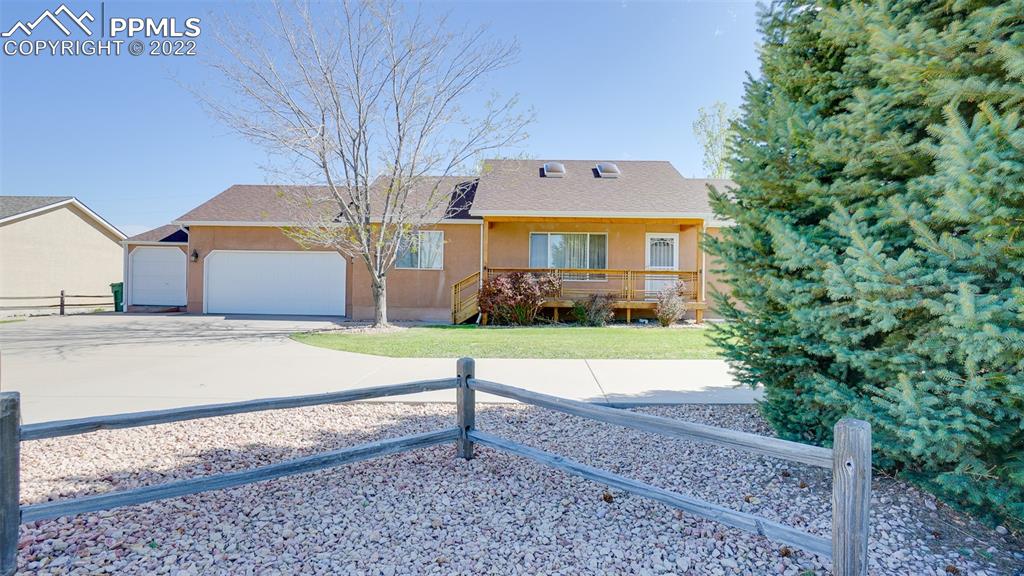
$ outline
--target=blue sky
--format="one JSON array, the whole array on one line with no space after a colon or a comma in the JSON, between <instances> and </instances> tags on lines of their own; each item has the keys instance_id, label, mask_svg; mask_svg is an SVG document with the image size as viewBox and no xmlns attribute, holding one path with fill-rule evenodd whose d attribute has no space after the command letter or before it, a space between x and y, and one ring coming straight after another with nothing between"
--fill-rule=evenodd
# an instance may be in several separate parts
<instances>
[{"instance_id":1,"label":"blue sky","mask_svg":"<svg viewBox=\"0 0 1024 576\"><path fill-rule=\"evenodd\" d=\"M182 85L206 85L210 75L203 59L218 48L210 28L214 15L253 8L246 3L108 1L103 5L107 16L203 17L204 31L198 42L199 57L0 56L0 195L74 195L130 235L168 222L234 183L266 183L267 154L210 117ZM483 89L507 95L518 93L523 107L532 107L537 115L521 152L537 158L668 159L686 176L702 176L701 150L690 129L698 108L722 99L734 107L740 105L746 72L756 72L756 5L751 2L427 2L422 8L429 15L451 12L453 23L488 24L492 35L519 40L521 53L517 64L488 78ZM60 1L4 2L0 3L0 29L6 31L16 20L35 19L44 8L56 9ZM66 1L71 10L100 12L100 2Z\"/></svg>"}]
</instances>

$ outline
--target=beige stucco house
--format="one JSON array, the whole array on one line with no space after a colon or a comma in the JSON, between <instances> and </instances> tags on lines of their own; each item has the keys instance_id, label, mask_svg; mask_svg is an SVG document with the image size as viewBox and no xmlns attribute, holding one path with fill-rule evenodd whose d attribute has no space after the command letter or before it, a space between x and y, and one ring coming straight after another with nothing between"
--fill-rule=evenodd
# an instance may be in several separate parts
<instances>
[{"instance_id":1,"label":"beige stucco house","mask_svg":"<svg viewBox=\"0 0 1024 576\"><path fill-rule=\"evenodd\" d=\"M13 308L28 309L38 306L54 306L57 302L54 297L64 290L69 294L92 295L110 295L110 284L122 281L122 241L125 235L74 197L30 196L0 196L0 308L9 309Z\"/></svg>"},{"instance_id":2,"label":"beige stucco house","mask_svg":"<svg viewBox=\"0 0 1024 576\"><path fill-rule=\"evenodd\" d=\"M490 160L480 177L447 178L442 185L453 197L440 221L419 233L418 249L402 255L388 277L388 312L391 319L461 322L478 319L475 295L482 280L515 270L552 271L562 277L562 292L547 302L553 316L571 306L574 299L597 292L613 295L618 316L625 320L653 314L653 295L678 279L686 284L691 315L700 321L708 305L708 290L723 287L712 271L713 260L702 248L700 239L732 224L715 216L709 204L709 185L728 189L732 182L683 178L668 161L599 161ZM331 250L301 247L282 230L302 220L295 214L296 203L283 200L296 190L287 186L236 184L175 220L171 226L125 241L130 293L143 281L130 271L151 260L152 278L163 277L162 287L184 267L183 281L158 304L183 305L191 313L296 314L338 315L360 320L373 318L373 305L368 274L362 263ZM166 262L167 274L156 273L157 260Z\"/></svg>"}]
</instances>

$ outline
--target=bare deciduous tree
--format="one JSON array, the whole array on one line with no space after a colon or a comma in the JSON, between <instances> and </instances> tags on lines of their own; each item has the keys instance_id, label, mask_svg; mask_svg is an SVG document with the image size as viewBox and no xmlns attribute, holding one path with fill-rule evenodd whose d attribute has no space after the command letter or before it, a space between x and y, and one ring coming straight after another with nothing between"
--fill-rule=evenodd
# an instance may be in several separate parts
<instances>
[{"instance_id":1,"label":"bare deciduous tree","mask_svg":"<svg viewBox=\"0 0 1024 576\"><path fill-rule=\"evenodd\" d=\"M728 146L733 133L731 123L737 118L737 113L729 108L725 102L716 101L709 108L699 107L698 112L698 117L692 125L693 133L701 143L704 149L703 165L707 176L713 178L728 178L730 174L727 160Z\"/></svg>"},{"instance_id":2,"label":"bare deciduous tree","mask_svg":"<svg viewBox=\"0 0 1024 576\"><path fill-rule=\"evenodd\" d=\"M343 0L329 5L277 2L259 25L226 22L220 38L228 58L212 64L239 98L222 100L196 93L214 115L245 136L287 159L287 171L295 180L316 185L282 187L281 198L290 203L296 224L284 231L302 244L329 247L366 264L375 306L374 326L387 326L386 279L402 249L415 249L418 229L440 222L459 201L464 187L453 188L452 175L462 174L485 152L501 150L522 141L530 116L517 113L515 98L488 101L477 115L465 113L462 106L487 75L511 64L518 51L515 43L490 39L485 29L453 31L447 19L427 20L420 13L404 14L395 1Z\"/></svg>"}]
</instances>

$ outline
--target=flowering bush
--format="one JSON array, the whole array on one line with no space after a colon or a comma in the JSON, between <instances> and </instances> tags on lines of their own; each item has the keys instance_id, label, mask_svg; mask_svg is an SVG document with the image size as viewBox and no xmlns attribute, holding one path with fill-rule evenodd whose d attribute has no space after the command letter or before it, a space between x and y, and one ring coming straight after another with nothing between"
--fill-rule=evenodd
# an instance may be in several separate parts
<instances>
[{"instance_id":1,"label":"flowering bush","mask_svg":"<svg viewBox=\"0 0 1024 576\"><path fill-rule=\"evenodd\" d=\"M681 281L677 281L672 285L667 287L659 292L656 298L656 306L655 311L658 322L661 326L666 327L676 322L682 318L686 311L686 300L682 295L688 292L688 288L685 282Z\"/></svg>"},{"instance_id":2,"label":"flowering bush","mask_svg":"<svg viewBox=\"0 0 1024 576\"><path fill-rule=\"evenodd\" d=\"M572 314L577 322L585 326L604 326L613 319L614 315L612 304L614 300L612 296L605 294L591 294L585 298L574 302L572 310Z\"/></svg>"},{"instance_id":3,"label":"flowering bush","mask_svg":"<svg viewBox=\"0 0 1024 576\"><path fill-rule=\"evenodd\" d=\"M553 274L547 273L540 274L523 272L514 272L489 278L484 281L479 293L478 300L481 312L486 313L494 324L529 325L534 323L537 315L545 299L557 294L561 287L561 280Z\"/></svg>"}]
</instances>

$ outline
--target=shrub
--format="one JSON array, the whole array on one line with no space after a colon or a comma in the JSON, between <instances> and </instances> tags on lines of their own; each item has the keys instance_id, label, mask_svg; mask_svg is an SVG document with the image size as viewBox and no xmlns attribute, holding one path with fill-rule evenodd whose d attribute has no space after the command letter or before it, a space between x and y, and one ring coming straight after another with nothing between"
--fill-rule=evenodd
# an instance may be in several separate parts
<instances>
[{"instance_id":1,"label":"shrub","mask_svg":"<svg viewBox=\"0 0 1024 576\"><path fill-rule=\"evenodd\" d=\"M591 294L585 298L574 302L572 310L572 314L575 320L580 324L586 326L604 326L613 319L614 315L612 304L614 300L610 295L602 294Z\"/></svg>"},{"instance_id":2,"label":"shrub","mask_svg":"<svg viewBox=\"0 0 1024 576\"><path fill-rule=\"evenodd\" d=\"M681 319L684 315L686 311L686 300L683 295L689 291L684 281L678 281L659 292L656 298L656 306L655 311L658 322L662 327L667 327Z\"/></svg>"},{"instance_id":3,"label":"shrub","mask_svg":"<svg viewBox=\"0 0 1024 576\"><path fill-rule=\"evenodd\" d=\"M486 313L494 324L529 325L533 324L544 300L558 293L561 286L559 278L553 274L547 273L541 274L522 272L513 272L486 279L480 290L478 299L481 312Z\"/></svg>"}]
</instances>

